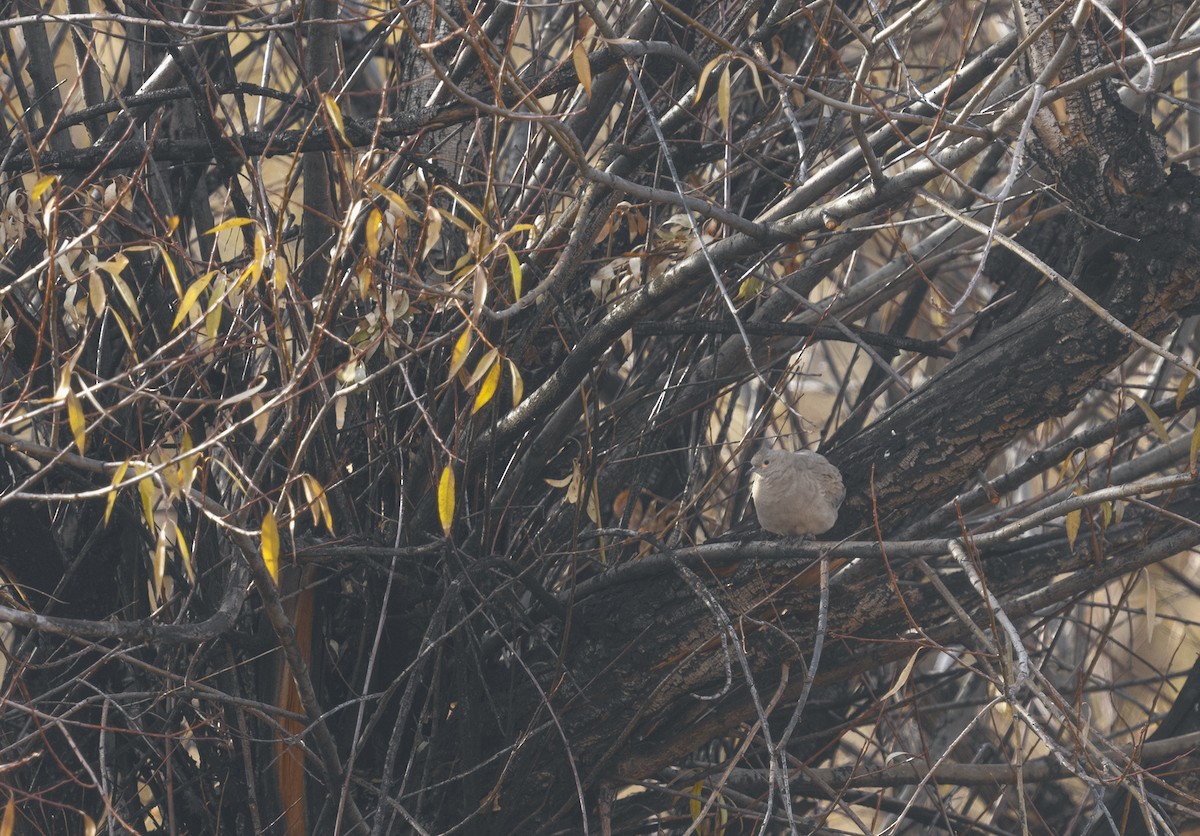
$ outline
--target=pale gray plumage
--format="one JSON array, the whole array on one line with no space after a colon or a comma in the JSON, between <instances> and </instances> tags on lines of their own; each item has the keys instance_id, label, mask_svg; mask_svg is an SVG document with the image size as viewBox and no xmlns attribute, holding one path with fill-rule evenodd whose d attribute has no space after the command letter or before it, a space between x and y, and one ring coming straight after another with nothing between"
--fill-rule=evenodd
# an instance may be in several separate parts
<instances>
[{"instance_id":1,"label":"pale gray plumage","mask_svg":"<svg viewBox=\"0 0 1200 836\"><path fill-rule=\"evenodd\" d=\"M821 534L834 526L839 508L846 494L840 471L823 456L811 451L790 452L763 448L752 459L751 491L758 520L763 529L778 534L790 535Z\"/></svg>"}]
</instances>

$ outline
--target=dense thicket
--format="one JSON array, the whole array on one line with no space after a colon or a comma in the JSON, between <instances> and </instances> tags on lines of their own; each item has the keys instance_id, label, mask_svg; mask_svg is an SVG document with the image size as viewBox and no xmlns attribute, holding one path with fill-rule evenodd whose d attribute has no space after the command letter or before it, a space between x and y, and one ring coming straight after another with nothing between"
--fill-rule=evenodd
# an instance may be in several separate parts
<instances>
[{"instance_id":1,"label":"dense thicket","mask_svg":"<svg viewBox=\"0 0 1200 836\"><path fill-rule=\"evenodd\" d=\"M814 2L412 3L38 3L16 0L0 21L0 462L0 558L5 659L0 705L1 825L22 832L364 833L905 832L1162 832L1200 817L1190 786L1200 707L1195 631L1196 307L1200 294L1200 186L1188 167L1200 140L1199 10L1181 2L825 0ZM820 449L842 470L848 493L837 527L818 543L773 539L753 523L745 464L760 443Z\"/></svg>"}]
</instances>

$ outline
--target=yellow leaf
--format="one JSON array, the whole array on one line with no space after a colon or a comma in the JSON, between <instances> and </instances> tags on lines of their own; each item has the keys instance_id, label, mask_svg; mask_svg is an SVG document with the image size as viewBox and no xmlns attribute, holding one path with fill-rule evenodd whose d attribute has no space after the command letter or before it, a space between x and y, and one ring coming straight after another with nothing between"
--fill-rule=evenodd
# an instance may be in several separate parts
<instances>
[{"instance_id":1,"label":"yellow leaf","mask_svg":"<svg viewBox=\"0 0 1200 836\"><path fill-rule=\"evenodd\" d=\"M182 296L182 286L174 263L167 251L163 246L156 244L156 247L159 252L165 267L171 280L177 296ZM130 303L131 296L125 300L130 307L135 308ZM114 280L119 279L119 276L113 275Z\"/></svg>"},{"instance_id":2,"label":"yellow leaf","mask_svg":"<svg viewBox=\"0 0 1200 836\"><path fill-rule=\"evenodd\" d=\"M703 796L705 785L703 781L698 781L693 786L689 798L689 813L693 821L698 820L703 811L704 805Z\"/></svg>"},{"instance_id":3,"label":"yellow leaf","mask_svg":"<svg viewBox=\"0 0 1200 836\"><path fill-rule=\"evenodd\" d=\"M1182 378L1177 389L1175 405L1177 410L1181 409L1183 400L1186 396L1194 380L1194 376L1188 371Z\"/></svg>"},{"instance_id":4,"label":"yellow leaf","mask_svg":"<svg viewBox=\"0 0 1200 836\"><path fill-rule=\"evenodd\" d=\"M6 802L3 817L0 821L0 836L12 836L15 828L15 824L16 816L14 799L10 796Z\"/></svg>"},{"instance_id":5,"label":"yellow leaf","mask_svg":"<svg viewBox=\"0 0 1200 836\"><path fill-rule=\"evenodd\" d=\"M455 475L451 464L443 468L439 481L437 498L439 518L445 535L448 536L452 525L455 507Z\"/></svg>"},{"instance_id":6,"label":"yellow leaf","mask_svg":"<svg viewBox=\"0 0 1200 836\"><path fill-rule=\"evenodd\" d=\"M73 391L68 391L66 398L69 424L80 455L86 455L86 423L81 404L78 398Z\"/></svg>"},{"instance_id":7,"label":"yellow leaf","mask_svg":"<svg viewBox=\"0 0 1200 836\"><path fill-rule=\"evenodd\" d=\"M261 529L261 549L263 561L273 581L278 582L279 560L279 552L280 544L277 524L272 510L268 510L263 519Z\"/></svg>"},{"instance_id":8,"label":"yellow leaf","mask_svg":"<svg viewBox=\"0 0 1200 836\"><path fill-rule=\"evenodd\" d=\"M169 236L173 235L178 228L180 223L180 219L178 215L171 215L166 218L166 228L165 235Z\"/></svg>"},{"instance_id":9,"label":"yellow leaf","mask_svg":"<svg viewBox=\"0 0 1200 836\"><path fill-rule=\"evenodd\" d=\"M693 105L698 104L703 97L708 77L718 64L725 60L725 55L718 55L709 61L702 70L696 89L696 93L693 101Z\"/></svg>"},{"instance_id":10,"label":"yellow leaf","mask_svg":"<svg viewBox=\"0 0 1200 836\"><path fill-rule=\"evenodd\" d=\"M182 322L186 320L201 295L210 283L216 271L209 271L191 284L183 296L171 328L173 332Z\"/></svg>"},{"instance_id":11,"label":"yellow leaf","mask_svg":"<svg viewBox=\"0 0 1200 836\"><path fill-rule=\"evenodd\" d=\"M345 133L344 119L335 98L330 93L323 93L322 99L325 110L336 132L346 145L350 145Z\"/></svg>"},{"instance_id":12,"label":"yellow leaf","mask_svg":"<svg viewBox=\"0 0 1200 836\"><path fill-rule=\"evenodd\" d=\"M204 232L203 235L209 235L229 229L240 227L249 224L254 223L253 219L242 217L235 217L221 223Z\"/></svg>"},{"instance_id":13,"label":"yellow leaf","mask_svg":"<svg viewBox=\"0 0 1200 836\"><path fill-rule=\"evenodd\" d=\"M464 330L455 343L452 353L450 368L447 378L448 381L452 380L465 363L471 347L473 335L472 329L468 326Z\"/></svg>"},{"instance_id":14,"label":"yellow leaf","mask_svg":"<svg viewBox=\"0 0 1200 836\"><path fill-rule=\"evenodd\" d=\"M144 477L138 483L139 493L141 500L143 513L150 531L157 531L154 519L154 505L157 493L157 488L152 478ZM147 469L143 466L136 466L135 471L140 477Z\"/></svg>"},{"instance_id":15,"label":"yellow leaf","mask_svg":"<svg viewBox=\"0 0 1200 836\"><path fill-rule=\"evenodd\" d=\"M586 48L583 42L581 41L575 44L572 50L572 59L577 75L587 97L590 99L592 94L592 78L590 64Z\"/></svg>"},{"instance_id":16,"label":"yellow leaf","mask_svg":"<svg viewBox=\"0 0 1200 836\"><path fill-rule=\"evenodd\" d=\"M183 564L190 583L194 586L196 579L194 566L191 556L190 549L185 538L176 523L171 523L176 535L175 542L180 552Z\"/></svg>"},{"instance_id":17,"label":"yellow leaf","mask_svg":"<svg viewBox=\"0 0 1200 836\"><path fill-rule=\"evenodd\" d=\"M728 132L730 128L731 96L731 77L729 64L727 61L723 68L719 81L717 95L718 114L721 122Z\"/></svg>"},{"instance_id":18,"label":"yellow leaf","mask_svg":"<svg viewBox=\"0 0 1200 836\"><path fill-rule=\"evenodd\" d=\"M30 194L32 202L35 202L52 186L58 181L56 175L47 175L38 180Z\"/></svg>"},{"instance_id":19,"label":"yellow leaf","mask_svg":"<svg viewBox=\"0 0 1200 836\"><path fill-rule=\"evenodd\" d=\"M1129 396L1138 406L1143 412L1153 427L1159 438L1165 443L1169 443L1170 439L1166 427L1149 403L1137 395L1131 392Z\"/></svg>"},{"instance_id":20,"label":"yellow leaf","mask_svg":"<svg viewBox=\"0 0 1200 836\"><path fill-rule=\"evenodd\" d=\"M523 275L519 259L511 247L505 244L505 248L512 278L514 296L514 300L519 299L522 293Z\"/></svg>"},{"instance_id":21,"label":"yellow leaf","mask_svg":"<svg viewBox=\"0 0 1200 836\"><path fill-rule=\"evenodd\" d=\"M261 276L264 269L267 252L265 235L261 229L256 229L254 239L254 258L250 266L253 282L257 282Z\"/></svg>"},{"instance_id":22,"label":"yellow leaf","mask_svg":"<svg viewBox=\"0 0 1200 836\"><path fill-rule=\"evenodd\" d=\"M496 391L500 377L501 368L501 364L497 362L493 362L484 379L479 391L476 396L472 410L472 414L476 413L486 405L494 395Z\"/></svg>"},{"instance_id":23,"label":"yellow leaf","mask_svg":"<svg viewBox=\"0 0 1200 836\"><path fill-rule=\"evenodd\" d=\"M745 279L741 284L735 300L739 302L751 299L758 294L765 284L761 279L752 276Z\"/></svg>"},{"instance_id":24,"label":"yellow leaf","mask_svg":"<svg viewBox=\"0 0 1200 836\"><path fill-rule=\"evenodd\" d=\"M523 397L523 379L515 363L511 359L505 358L509 367L512 392L512 401L514 409L520 403Z\"/></svg>"},{"instance_id":25,"label":"yellow leaf","mask_svg":"<svg viewBox=\"0 0 1200 836\"><path fill-rule=\"evenodd\" d=\"M141 319L139 310L136 298L126 283L119 276L113 275L111 281L136 321L140 323ZM167 260L166 264L172 264L171 260ZM173 264L170 273L174 274Z\"/></svg>"},{"instance_id":26,"label":"yellow leaf","mask_svg":"<svg viewBox=\"0 0 1200 836\"><path fill-rule=\"evenodd\" d=\"M1198 421L1192 433L1189 452L1189 471L1195 471L1197 466L1197 458L1200 453L1200 421Z\"/></svg>"},{"instance_id":27,"label":"yellow leaf","mask_svg":"<svg viewBox=\"0 0 1200 836\"><path fill-rule=\"evenodd\" d=\"M107 525L119 493L119 491L116 487L124 478L126 472L129 465L129 461L123 461L117 468L110 484L110 488L107 494L104 521L105 526Z\"/></svg>"},{"instance_id":28,"label":"yellow leaf","mask_svg":"<svg viewBox=\"0 0 1200 836\"><path fill-rule=\"evenodd\" d=\"M213 284L208 299L208 311L205 317L204 333L207 340L214 341L218 333L222 317L223 307L221 301L227 292L227 277L223 274L219 274Z\"/></svg>"},{"instance_id":29,"label":"yellow leaf","mask_svg":"<svg viewBox=\"0 0 1200 836\"><path fill-rule=\"evenodd\" d=\"M178 480L181 492L185 493L189 490L194 477L199 457L199 453L190 453L195 448L189 431L185 429L182 435L180 450L183 457L178 466Z\"/></svg>"},{"instance_id":30,"label":"yellow leaf","mask_svg":"<svg viewBox=\"0 0 1200 836\"><path fill-rule=\"evenodd\" d=\"M366 245L367 251L371 258L376 258L380 249L380 231L382 224L383 216L378 208L372 208L367 220L365 232L366 234Z\"/></svg>"}]
</instances>

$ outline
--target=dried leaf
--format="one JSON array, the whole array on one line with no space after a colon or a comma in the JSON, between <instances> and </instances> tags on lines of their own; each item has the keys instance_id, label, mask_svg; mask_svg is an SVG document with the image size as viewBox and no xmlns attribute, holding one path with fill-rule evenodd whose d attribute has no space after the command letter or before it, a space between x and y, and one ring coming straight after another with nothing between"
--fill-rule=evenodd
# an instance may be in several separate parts
<instances>
[{"instance_id":1,"label":"dried leaf","mask_svg":"<svg viewBox=\"0 0 1200 836\"><path fill-rule=\"evenodd\" d=\"M748 58L742 58L751 75L752 81L761 99L765 101L766 99L757 64Z\"/></svg>"},{"instance_id":2,"label":"dried leaf","mask_svg":"<svg viewBox=\"0 0 1200 836\"><path fill-rule=\"evenodd\" d=\"M420 258L425 259L437 244L440 238L443 219L442 211L431 205L425 215L426 223L424 233L425 239L420 252Z\"/></svg>"},{"instance_id":3,"label":"dried leaf","mask_svg":"<svg viewBox=\"0 0 1200 836\"><path fill-rule=\"evenodd\" d=\"M200 296L209 285L213 276L215 275L215 271L210 271L192 283L184 294L175 318L171 327L172 332L184 321L189 317L191 311L196 304Z\"/></svg>"},{"instance_id":4,"label":"dried leaf","mask_svg":"<svg viewBox=\"0 0 1200 836\"><path fill-rule=\"evenodd\" d=\"M718 55L709 61L703 69L696 87L696 93L693 101L693 105L697 104L702 100L708 77L718 64L725 60L725 55Z\"/></svg>"},{"instance_id":5,"label":"dried leaf","mask_svg":"<svg viewBox=\"0 0 1200 836\"><path fill-rule=\"evenodd\" d=\"M473 318L477 318L487 300L488 292L488 280L487 271L479 264L475 264L472 271L472 304Z\"/></svg>"},{"instance_id":6,"label":"dried leaf","mask_svg":"<svg viewBox=\"0 0 1200 836\"><path fill-rule=\"evenodd\" d=\"M81 455L86 455L86 422L80 401L73 391L68 391L66 398L66 403L68 415L68 421L77 447Z\"/></svg>"},{"instance_id":7,"label":"dried leaf","mask_svg":"<svg viewBox=\"0 0 1200 836\"><path fill-rule=\"evenodd\" d=\"M323 93L322 100L326 112L337 134L348 147L350 144L346 136L344 120L339 106L335 98L330 93Z\"/></svg>"},{"instance_id":8,"label":"dried leaf","mask_svg":"<svg viewBox=\"0 0 1200 836\"><path fill-rule=\"evenodd\" d=\"M276 521L272 510L268 510L263 519L261 529L261 550L264 563L273 581L278 582L280 540Z\"/></svg>"},{"instance_id":9,"label":"dried leaf","mask_svg":"<svg viewBox=\"0 0 1200 836\"><path fill-rule=\"evenodd\" d=\"M1182 403L1194 381L1194 377L1189 371L1182 378L1177 388L1175 406L1177 411L1182 408Z\"/></svg>"},{"instance_id":10,"label":"dried leaf","mask_svg":"<svg viewBox=\"0 0 1200 836\"><path fill-rule=\"evenodd\" d=\"M152 559L152 567L151 590L152 604L157 608L163 601L163 593L166 562L169 545L168 526L164 525L159 529Z\"/></svg>"},{"instance_id":11,"label":"dried leaf","mask_svg":"<svg viewBox=\"0 0 1200 836\"><path fill-rule=\"evenodd\" d=\"M452 197L457 203L465 208L479 223L485 227L490 227L482 211L470 201L448 186L444 184L439 184L435 187L435 191L443 191ZM456 216L451 215L449 219L465 231L471 229L464 221Z\"/></svg>"},{"instance_id":12,"label":"dried leaf","mask_svg":"<svg viewBox=\"0 0 1200 836\"><path fill-rule=\"evenodd\" d=\"M730 130L731 96L731 76L729 64L727 61L723 67L719 80L717 96L718 115L726 131Z\"/></svg>"},{"instance_id":13,"label":"dried leaf","mask_svg":"<svg viewBox=\"0 0 1200 836\"><path fill-rule=\"evenodd\" d=\"M891 687L882 697L878 702L880 705L888 700L903 688L910 678L920 651L916 651L910 657L904 668Z\"/></svg>"},{"instance_id":14,"label":"dried leaf","mask_svg":"<svg viewBox=\"0 0 1200 836\"><path fill-rule=\"evenodd\" d=\"M367 181L366 186L384 197L397 208L409 219L415 221L420 220L408 205L404 198L392 190L377 183L372 181Z\"/></svg>"},{"instance_id":15,"label":"dried leaf","mask_svg":"<svg viewBox=\"0 0 1200 836\"><path fill-rule=\"evenodd\" d=\"M1065 520L1066 533L1069 549L1073 550L1075 541L1079 531L1082 519L1082 509L1076 509L1067 514Z\"/></svg>"},{"instance_id":16,"label":"dried leaf","mask_svg":"<svg viewBox=\"0 0 1200 836\"><path fill-rule=\"evenodd\" d=\"M1145 592L1144 613L1145 637L1147 644L1152 644L1154 631L1157 624L1157 590L1154 577L1144 568L1141 573Z\"/></svg>"},{"instance_id":17,"label":"dried leaf","mask_svg":"<svg viewBox=\"0 0 1200 836\"><path fill-rule=\"evenodd\" d=\"M579 41L572 47L572 58L575 69L580 82L588 99L592 96L592 75L587 51L583 42Z\"/></svg>"},{"instance_id":18,"label":"dried leaf","mask_svg":"<svg viewBox=\"0 0 1200 836\"><path fill-rule=\"evenodd\" d=\"M98 317L102 315L107 304L107 296L102 279L96 271L92 271L89 275L89 286L88 297L89 305L94 315Z\"/></svg>"},{"instance_id":19,"label":"dried leaf","mask_svg":"<svg viewBox=\"0 0 1200 836\"><path fill-rule=\"evenodd\" d=\"M312 475L305 473L300 477L314 525L319 525L323 521L329 532L333 533L331 510L326 493L322 485Z\"/></svg>"},{"instance_id":20,"label":"dried leaf","mask_svg":"<svg viewBox=\"0 0 1200 836\"><path fill-rule=\"evenodd\" d=\"M468 388L475 385L487 374L497 362L499 354L497 349L492 348L479 360L472 374L465 384Z\"/></svg>"},{"instance_id":21,"label":"dried leaf","mask_svg":"<svg viewBox=\"0 0 1200 836\"><path fill-rule=\"evenodd\" d=\"M523 397L523 390L524 386L522 377L515 363L510 359L506 358L510 373L510 379L512 391L512 404L514 408L519 405Z\"/></svg>"},{"instance_id":22,"label":"dried leaf","mask_svg":"<svg viewBox=\"0 0 1200 836\"><path fill-rule=\"evenodd\" d=\"M141 319L139 309L136 298L128 286L120 276L115 274L110 274L110 278L115 288L136 321L140 323ZM169 268L169 272L173 278L176 289L180 288L174 268L173 262L168 258L164 262Z\"/></svg>"},{"instance_id":23,"label":"dried leaf","mask_svg":"<svg viewBox=\"0 0 1200 836\"><path fill-rule=\"evenodd\" d=\"M1196 425L1192 433L1189 450L1189 470L1194 472L1197 467L1197 458L1200 453L1200 421L1197 421Z\"/></svg>"},{"instance_id":24,"label":"dried leaf","mask_svg":"<svg viewBox=\"0 0 1200 836\"><path fill-rule=\"evenodd\" d=\"M439 518L445 535L449 536L453 520L455 508L455 475L451 464L443 468L439 481L437 498Z\"/></svg>"},{"instance_id":25,"label":"dried leaf","mask_svg":"<svg viewBox=\"0 0 1200 836\"><path fill-rule=\"evenodd\" d=\"M1129 396L1143 412L1154 429L1159 438L1165 443L1169 443L1170 440L1168 432L1162 420L1154 411L1150 404L1134 393L1129 393Z\"/></svg>"}]
</instances>

